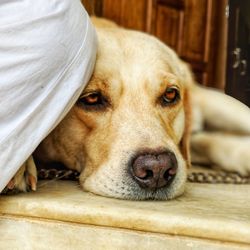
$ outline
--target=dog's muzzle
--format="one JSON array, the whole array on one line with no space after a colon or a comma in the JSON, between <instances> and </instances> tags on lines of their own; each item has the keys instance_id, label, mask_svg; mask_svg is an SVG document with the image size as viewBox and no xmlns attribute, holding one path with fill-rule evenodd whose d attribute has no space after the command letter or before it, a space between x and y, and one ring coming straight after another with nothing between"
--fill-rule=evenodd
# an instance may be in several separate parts
<instances>
[{"instance_id":1,"label":"dog's muzzle","mask_svg":"<svg viewBox=\"0 0 250 250\"><path fill-rule=\"evenodd\" d=\"M131 174L133 178L139 185L141 187L145 189L154 190L168 186L172 182L175 177L177 170L177 160L175 156L172 152L167 151L165 152L157 153L151 154L153 153L146 153L137 155L132 162L131 167Z\"/></svg>"}]
</instances>

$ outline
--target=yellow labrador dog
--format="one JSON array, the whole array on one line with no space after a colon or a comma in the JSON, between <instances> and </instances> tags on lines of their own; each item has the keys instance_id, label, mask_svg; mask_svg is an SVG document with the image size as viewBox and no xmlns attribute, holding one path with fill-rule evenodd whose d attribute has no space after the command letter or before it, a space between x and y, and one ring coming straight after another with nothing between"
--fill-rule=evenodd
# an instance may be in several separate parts
<instances>
[{"instance_id":1,"label":"yellow labrador dog","mask_svg":"<svg viewBox=\"0 0 250 250\"><path fill-rule=\"evenodd\" d=\"M189 69L178 57L174 51L152 36L138 32L120 28L113 24L95 19L99 42L99 46L96 65L92 78L77 102L65 118L49 136L43 141L34 154L37 159L45 163L50 162L60 162L69 168L80 172L80 183L84 190L97 194L110 197L139 200L148 199L157 199L164 200L171 199L182 194L184 190L187 174L187 169L190 164L190 147L192 150L192 162L211 164L227 170L233 170L247 175L250 171L250 109L237 101L221 93L203 88L195 84ZM15 187L24 190L27 185L22 172L11 182ZM35 176L34 164L30 158L23 168L30 168L31 176ZM35 189L35 178L30 178L29 184ZM191 124L193 133L190 146Z\"/></svg>"}]
</instances>

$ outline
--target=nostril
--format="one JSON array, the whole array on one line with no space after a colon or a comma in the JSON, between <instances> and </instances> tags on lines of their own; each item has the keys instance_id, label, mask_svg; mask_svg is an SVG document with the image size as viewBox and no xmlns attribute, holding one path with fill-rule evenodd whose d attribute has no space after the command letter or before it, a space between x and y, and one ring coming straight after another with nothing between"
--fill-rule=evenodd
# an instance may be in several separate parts
<instances>
[{"instance_id":1,"label":"nostril","mask_svg":"<svg viewBox=\"0 0 250 250\"><path fill-rule=\"evenodd\" d=\"M151 170L146 170L145 172L145 176L142 178L140 179L146 180L152 178L153 178L153 171Z\"/></svg>"},{"instance_id":2,"label":"nostril","mask_svg":"<svg viewBox=\"0 0 250 250\"><path fill-rule=\"evenodd\" d=\"M134 170L133 172L136 178L143 180L147 180L153 178L154 174L152 170L150 169L139 168L139 169Z\"/></svg>"},{"instance_id":3,"label":"nostril","mask_svg":"<svg viewBox=\"0 0 250 250\"><path fill-rule=\"evenodd\" d=\"M166 171L165 172L163 176L166 181L170 181L175 175L177 170L175 167L173 167L171 168Z\"/></svg>"}]
</instances>

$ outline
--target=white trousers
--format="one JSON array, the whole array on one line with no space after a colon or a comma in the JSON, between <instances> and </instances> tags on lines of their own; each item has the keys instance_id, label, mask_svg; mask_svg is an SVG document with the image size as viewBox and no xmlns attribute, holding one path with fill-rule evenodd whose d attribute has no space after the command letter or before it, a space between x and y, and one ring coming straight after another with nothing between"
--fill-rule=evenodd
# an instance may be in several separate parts
<instances>
[{"instance_id":1,"label":"white trousers","mask_svg":"<svg viewBox=\"0 0 250 250\"><path fill-rule=\"evenodd\" d=\"M0 192L42 140L62 119L76 101L91 76L95 62L97 42L95 31L86 12L78 0L0 0L0 7Z\"/></svg>"}]
</instances>

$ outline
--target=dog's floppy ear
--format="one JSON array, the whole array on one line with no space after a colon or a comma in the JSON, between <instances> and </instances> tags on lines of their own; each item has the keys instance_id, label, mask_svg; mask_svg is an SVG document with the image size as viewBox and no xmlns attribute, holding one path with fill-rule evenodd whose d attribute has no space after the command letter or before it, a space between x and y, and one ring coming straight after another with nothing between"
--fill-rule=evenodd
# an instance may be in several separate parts
<instances>
[{"instance_id":1,"label":"dog's floppy ear","mask_svg":"<svg viewBox=\"0 0 250 250\"><path fill-rule=\"evenodd\" d=\"M191 127L191 111L190 94L188 88L185 88L184 97L183 104L184 102L185 121L185 128L180 144L180 149L183 156L187 163L187 166L190 167L191 165L190 146Z\"/></svg>"},{"instance_id":2,"label":"dog's floppy ear","mask_svg":"<svg viewBox=\"0 0 250 250\"><path fill-rule=\"evenodd\" d=\"M190 143L191 130L192 112L191 107L192 109L191 100L191 96L190 91L192 91L192 89L194 82L193 77L191 71L186 63L181 62L180 64L180 68L184 86L184 90L183 101L185 116L185 128L183 136L181 140L180 147L181 152L183 156L187 163L187 166L190 167L191 165Z\"/></svg>"}]
</instances>

